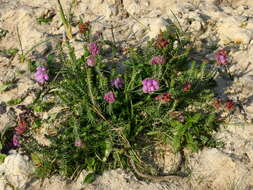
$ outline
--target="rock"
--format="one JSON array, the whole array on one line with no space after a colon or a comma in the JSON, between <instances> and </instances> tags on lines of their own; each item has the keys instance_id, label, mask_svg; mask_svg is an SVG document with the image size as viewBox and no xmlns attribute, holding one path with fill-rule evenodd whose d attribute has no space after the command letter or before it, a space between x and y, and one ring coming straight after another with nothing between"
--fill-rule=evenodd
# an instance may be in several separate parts
<instances>
[{"instance_id":1,"label":"rock","mask_svg":"<svg viewBox=\"0 0 253 190\"><path fill-rule=\"evenodd\" d=\"M136 14L139 12L140 12L141 8L140 4L135 1L128 0L124 0L123 3L124 8L128 11L127 12L131 14L131 15L135 15Z\"/></svg>"},{"instance_id":2,"label":"rock","mask_svg":"<svg viewBox=\"0 0 253 190\"><path fill-rule=\"evenodd\" d=\"M75 51L76 58L78 59L83 55L84 51L84 44L80 42L73 40L72 43L73 46Z\"/></svg>"},{"instance_id":3,"label":"rock","mask_svg":"<svg viewBox=\"0 0 253 190\"><path fill-rule=\"evenodd\" d=\"M4 114L5 112L6 114L7 109L6 111L6 107L7 107L5 102L1 102L0 105L0 115Z\"/></svg>"},{"instance_id":4,"label":"rock","mask_svg":"<svg viewBox=\"0 0 253 190\"><path fill-rule=\"evenodd\" d=\"M11 10L8 14L7 13L3 19L8 23L12 23L13 24L7 28L10 32L10 34L7 34L3 41L6 45L6 49L15 47L19 47L19 44L18 39L15 40L10 42L10 38L14 36L13 35L17 38L18 34L17 33L17 27L19 28L18 29L23 50L26 52L28 50L36 44L37 44L43 40L45 40L45 35L44 37L43 31L39 31L36 26L35 20L32 15L30 9L21 8L15 11ZM26 38L29 37L29 40Z\"/></svg>"},{"instance_id":5,"label":"rock","mask_svg":"<svg viewBox=\"0 0 253 190\"><path fill-rule=\"evenodd\" d=\"M147 31L147 35L149 38L150 39L157 37L157 36L160 32L161 31L165 31L168 24L168 22L163 18L143 18L139 20L140 22L139 24L139 22L134 25L133 30L135 32L140 31L145 32L142 30L146 30ZM145 27L146 25L146 29ZM143 24L140 24L141 23Z\"/></svg>"},{"instance_id":6,"label":"rock","mask_svg":"<svg viewBox=\"0 0 253 190\"><path fill-rule=\"evenodd\" d=\"M193 189L204 189L208 187L214 189L225 189L229 188L229 186L235 182L240 184L240 188L244 189L246 187L252 185L252 181L253 173L249 170L239 161L234 160L233 156L229 154L224 153L216 149L205 149L201 154L197 165L194 166L193 174L193 178L196 180L194 186L196 187ZM206 179L203 181L201 180Z\"/></svg>"},{"instance_id":7,"label":"rock","mask_svg":"<svg viewBox=\"0 0 253 190\"><path fill-rule=\"evenodd\" d=\"M191 29L192 27L193 31L197 31L197 32L201 31L202 26L201 23L202 22L197 21L193 21L191 25Z\"/></svg>"},{"instance_id":8,"label":"rock","mask_svg":"<svg viewBox=\"0 0 253 190\"><path fill-rule=\"evenodd\" d=\"M31 176L31 175L34 171L32 164L28 161L28 157L20 155L21 154L12 154L14 155L10 155L5 158L4 164L1 165L3 172L4 170L6 180L16 188L24 188L26 184L29 180Z\"/></svg>"},{"instance_id":9,"label":"rock","mask_svg":"<svg viewBox=\"0 0 253 190\"><path fill-rule=\"evenodd\" d=\"M157 147L156 149L157 155L155 156L156 164L162 172L167 174L173 172L173 171L177 171L179 164L180 166L181 158L180 153L174 153L172 149L172 147L168 146Z\"/></svg>"},{"instance_id":10,"label":"rock","mask_svg":"<svg viewBox=\"0 0 253 190\"><path fill-rule=\"evenodd\" d=\"M233 42L239 44L249 44L253 37L253 31L242 27L243 22L243 18L238 17L234 17L232 18L228 17L224 19L219 23L217 25L217 31L219 35L221 40L221 44L226 44L230 42Z\"/></svg>"}]
</instances>

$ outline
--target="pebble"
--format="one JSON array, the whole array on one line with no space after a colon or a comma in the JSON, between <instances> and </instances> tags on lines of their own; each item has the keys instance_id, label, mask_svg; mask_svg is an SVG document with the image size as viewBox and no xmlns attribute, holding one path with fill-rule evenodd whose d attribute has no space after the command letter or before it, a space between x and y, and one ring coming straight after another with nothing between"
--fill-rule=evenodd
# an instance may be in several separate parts
<instances>
[{"instance_id":1,"label":"pebble","mask_svg":"<svg viewBox=\"0 0 253 190\"><path fill-rule=\"evenodd\" d=\"M0 105L0 115L6 113L7 109L6 108L7 106L5 102L1 102Z\"/></svg>"}]
</instances>

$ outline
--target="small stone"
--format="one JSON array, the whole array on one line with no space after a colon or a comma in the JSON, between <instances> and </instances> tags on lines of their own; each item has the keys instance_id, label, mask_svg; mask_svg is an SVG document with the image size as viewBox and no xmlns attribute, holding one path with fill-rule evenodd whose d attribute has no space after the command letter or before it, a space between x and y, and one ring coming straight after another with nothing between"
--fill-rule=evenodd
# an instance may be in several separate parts
<instances>
[{"instance_id":1,"label":"small stone","mask_svg":"<svg viewBox=\"0 0 253 190\"><path fill-rule=\"evenodd\" d=\"M11 184L12 184L17 188L23 188L28 181L31 175L34 171L34 168L33 168L31 163L27 160L27 156L23 156L19 154L10 155L5 158L4 165L5 176Z\"/></svg>"},{"instance_id":2,"label":"small stone","mask_svg":"<svg viewBox=\"0 0 253 190\"><path fill-rule=\"evenodd\" d=\"M193 23L192 21L191 27L194 31L198 32L201 31L202 25L201 26L201 22L198 21L194 21Z\"/></svg>"},{"instance_id":3,"label":"small stone","mask_svg":"<svg viewBox=\"0 0 253 190\"><path fill-rule=\"evenodd\" d=\"M6 113L7 109L6 111L6 107L7 107L5 102L1 102L0 105L0 114L2 114Z\"/></svg>"},{"instance_id":4,"label":"small stone","mask_svg":"<svg viewBox=\"0 0 253 190\"><path fill-rule=\"evenodd\" d=\"M250 42L253 38L252 29L248 28L247 29L247 23L244 22L242 17L237 17L229 18L231 17L227 18L223 18L222 22L220 22L217 26L217 31L218 33L222 44L227 44L225 43L233 42L239 44L249 44ZM246 27L242 27L244 24Z\"/></svg>"}]
</instances>

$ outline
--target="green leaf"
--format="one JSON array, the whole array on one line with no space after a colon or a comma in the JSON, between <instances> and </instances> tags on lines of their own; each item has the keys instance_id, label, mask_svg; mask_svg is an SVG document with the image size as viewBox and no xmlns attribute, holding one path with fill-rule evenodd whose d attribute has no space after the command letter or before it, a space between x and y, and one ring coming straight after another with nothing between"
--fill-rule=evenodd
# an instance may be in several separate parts
<instances>
[{"instance_id":1,"label":"green leaf","mask_svg":"<svg viewBox=\"0 0 253 190\"><path fill-rule=\"evenodd\" d=\"M33 122L32 123L31 125L33 126L31 127L38 128L40 127L42 123L41 124L41 120L37 120Z\"/></svg>"},{"instance_id":2,"label":"green leaf","mask_svg":"<svg viewBox=\"0 0 253 190\"><path fill-rule=\"evenodd\" d=\"M147 135L151 135L150 136L159 134L161 132L157 131L150 131L152 132L148 132Z\"/></svg>"},{"instance_id":3,"label":"green leaf","mask_svg":"<svg viewBox=\"0 0 253 190\"><path fill-rule=\"evenodd\" d=\"M110 141L106 141L104 144L105 147L104 154L103 162L106 162L108 157L109 157L110 154L112 150L112 145Z\"/></svg>"},{"instance_id":4,"label":"green leaf","mask_svg":"<svg viewBox=\"0 0 253 190\"><path fill-rule=\"evenodd\" d=\"M13 86L13 84L11 83L7 84L5 84L0 86L0 92L4 92L5 91L9 88Z\"/></svg>"},{"instance_id":5,"label":"green leaf","mask_svg":"<svg viewBox=\"0 0 253 190\"><path fill-rule=\"evenodd\" d=\"M39 24L46 23L48 23L52 21L52 18L43 18L41 17L36 19Z\"/></svg>"},{"instance_id":6,"label":"green leaf","mask_svg":"<svg viewBox=\"0 0 253 190\"><path fill-rule=\"evenodd\" d=\"M96 162L95 158L91 157L90 156L87 160L87 169L90 170L94 170L94 166L96 163Z\"/></svg>"},{"instance_id":7,"label":"green leaf","mask_svg":"<svg viewBox=\"0 0 253 190\"><path fill-rule=\"evenodd\" d=\"M89 184L93 182L93 180L94 182L96 178L96 174L94 172L89 174L84 178L83 183L84 184Z\"/></svg>"},{"instance_id":8,"label":"green leaf","mask_svg":"<svg viewBox=\"0 0 253 190\"><path fill-rule=\"evenodd\" d=\"M21 103L24 99L22 98L16 98L18 99L13 99L8 101L7 104L10 105L16 105Z\"/></svg>"},{"instance_id":9,"label":"green leaf","mask_svg":"<svg viewBox=\"0 0 253 190\"><path fill-rule=\"evenodd\" d=\"M37 112L43 112L43 107L40 105L35 105L34 107L34 111Z\"/></svg>"},{"instance_id":10,"label":"green leaf","mask_svg":"<svg viewBox=\"0 0 253 190\"><path fill-rule=\"evenodd\" d=\"M40 165L42 162L39 156L37 155L39 154L32 153L31 156L32 162L33 160L34 165Z\"/></svg>"},{"instance_id":11,"label":"green leaf","mask_svg":"<svg viewBox=\"0 0 253 190\"><path fill-rule=\"evenodd\" d=\"M136 126L136 128L137 128L135 132L135 136L139 135L139 133L146 127L142 125L140 126Z\"/></svg>"},{"instance_id":12,"label":"green leaf","mask_svg":"<svg viewBox=\"0 0 253 190\"><path fill-rule=\"evenodd\" d=\"M0 164L2 164L7 156L8 155L3 154L0 154Z\"/></svg>"}]
</instances>

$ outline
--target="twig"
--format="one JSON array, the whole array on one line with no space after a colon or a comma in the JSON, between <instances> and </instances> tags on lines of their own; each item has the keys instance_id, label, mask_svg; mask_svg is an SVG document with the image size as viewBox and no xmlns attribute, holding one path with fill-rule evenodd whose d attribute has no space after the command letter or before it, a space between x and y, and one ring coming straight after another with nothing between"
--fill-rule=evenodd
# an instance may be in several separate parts
<instances>
[{"instance_id":1,"label":"twig","mask_svg":"<svg viewBox=\"0 0 253 190\"><path fill-rule=\"evenodd\" d=\"M143 178L146 179L150 180L154 182L169 182L167 181L171 182L173 180L181 180L185 178L185 176L182 176L174 174L163 176L154 176L146 174L143 173L138 170L133 159L129 158L129 160L130 164L134 171L138 176ZM182 161L182 154L180 158Z\"/></svg>"},{"instance_id":2,"label":"twig","mask_svg":"<svg viewBox=\"0 0 253 190\"><path fill-rule=\"evenodd\" d=\"M111 32L114 45L116 45L116 42L113 29L113 25L111 23L111 29L110 27Z\"/></svg>"}]
</instances>

